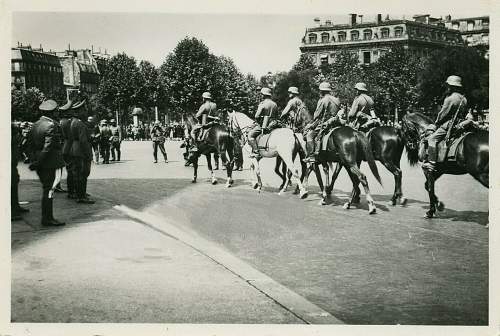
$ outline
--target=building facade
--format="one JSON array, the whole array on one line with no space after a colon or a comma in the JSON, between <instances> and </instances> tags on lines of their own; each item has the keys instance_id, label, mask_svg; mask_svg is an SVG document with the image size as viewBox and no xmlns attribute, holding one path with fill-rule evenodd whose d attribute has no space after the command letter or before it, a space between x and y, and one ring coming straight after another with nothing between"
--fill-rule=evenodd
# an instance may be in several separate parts
<instances>
[{"instance_id":1,"label":"building facade","mask_svg":"<svg viewBox=\"0 0 500 336\"><path fill-rule=\"evenodd\" d=\"M441 20L433 18L427 15L415 16L413 20L400 19L395 21L387 18L383 21L381 13L377 15L374 22L357 22L358 14L350 14L350 24L334 24L328 20L321 24L319 19L315 19L316 27L307 28L300 49L302 53L308 54L317 65L334 62L336 52L345 50L357 55L361 64L369 64L377 61L380 56L395 47L402 47L423 55L434 49L452 46L465 46L461 34L458 30L447 28Z\"/></svg>"},{"instance_id":2,"label":"building facade","mask_svg":"<svg viewBox=\"0 0 500 336\"><path fill-rule=\"evenodd\" d=\"M91 94L97 93L100 79L100 72L96 61L92 55L91 49L72 50L68 49L67 51L57 53L63 70L63 78L64 86L68 89L78 89Z\"/></svg>"},{"instance_id":3,"label":"building facade","mask_svg":"<svg viewBox=\"0 0 500 336\"><path fill-rule=\"evenodd\" d=\"M32 87L38 87L42 92L47 93L63 88L63 74L62 67L57 56L51 52L44 52L42 48L38 49L32 49L31 46L24 46L20 45L15 48L11 48L11 89L25 90Z\"/></svg>"},{"instance_id":4,"label":"building facade","mask_svg":"<svg viewBox=\"0 0 500 336\"><path fill-rule=\"evenodd\" d=\"M484 53L487 59L489 56L489 30L490 20L488 16L472 17L466 18L452 19L451 16L447 16L444 22L445 26L450 29L459 30L463 40L466 44L468 46L477 48Z\"/></svg>"}]
</instances>

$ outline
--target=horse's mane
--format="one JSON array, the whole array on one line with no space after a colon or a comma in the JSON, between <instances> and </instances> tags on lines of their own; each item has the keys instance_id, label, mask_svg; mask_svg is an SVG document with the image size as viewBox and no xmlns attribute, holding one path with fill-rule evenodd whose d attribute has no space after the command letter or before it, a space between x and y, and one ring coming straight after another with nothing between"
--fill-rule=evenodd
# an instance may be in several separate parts
<instances>
[{"instance_id":1,"label":"horse's mane","mask_svg":"<svg viewBox=\"0 0 500 336\"><path fill-rule=\"evenodd\" d=\"M235 110L234 114L239 118L242 118L243 121L253 122L253 119L251 118L247 115L241 112L236 112Z\"/></svg>"}]
</instances>

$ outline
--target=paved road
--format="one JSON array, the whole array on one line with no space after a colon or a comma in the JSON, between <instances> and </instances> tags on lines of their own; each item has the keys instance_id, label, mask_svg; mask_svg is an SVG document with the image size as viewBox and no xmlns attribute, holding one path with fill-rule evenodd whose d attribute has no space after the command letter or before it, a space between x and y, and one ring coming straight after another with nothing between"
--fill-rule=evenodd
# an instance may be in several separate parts
<instances>
[{"instance_id":1,"label":"paved road","mask_svg":"<svg viewBox=\"0 0 500 336\"><path fill-rule=\"evenodd\" d=\"M103 204L123 204L138 210L158 215L183 228L193 230L206 239L218 244L229 252L347 323L366 324L488 324L488 232L484 227L488 220L488 191L468 176L445 176L438 182L437 193L448 207L437 219L423 220L427 198L423 188L423 179L420 169L408 167L403 157L403 189L410 201L405 208L387 205L393 188L392 176L380 167L384 187L379 186L369 174L369 181L378 209L378 214L369 217L364 197L360 209L343 210L341 206L351 189L346 173L341 173L330 205L319 206L315 183L310 186L312 193L307 200L301 200L290 193L280 196L276 194L279 181L272 171L273 160L263 160L264 191L259 195L249 187L250 171L235 172L235 188L225 189L222 183L212 187L204 178L209 175L201 166L199 183L194 185L189 182L193 170L184 167L178 142L167 143L171 163L152 164L150 142L123 142L123 162L93 167L89 190ZM32 173L22 168L23 185L31 183ZM221 183L225 172L218 171Z\"/></svg>"}]
</instances>

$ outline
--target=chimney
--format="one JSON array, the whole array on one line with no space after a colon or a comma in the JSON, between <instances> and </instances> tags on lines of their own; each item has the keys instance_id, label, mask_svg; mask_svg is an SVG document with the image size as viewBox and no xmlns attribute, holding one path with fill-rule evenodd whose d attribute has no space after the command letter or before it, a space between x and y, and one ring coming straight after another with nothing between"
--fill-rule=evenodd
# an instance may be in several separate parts
<instances>
[{"instance_id":1,"label":"chimney","mask_svg":"<svg viewBox=\"0 0 500 336\"><path fill-rule=\"evenodd\" d=\"M446 21L451 21L451 17L452 19L451 15L447 15L445 18Z\"/></svg>"},{"instance_id":2,"label":"chimney","mask_svg":"<svg viewBox=\"0 0 500 336\"><path fill-rule=\"evenodd\" d=\"M363 22L363 15L358 15L358 16L360 19L360 24L364 23Z\"/></svg>"},{"instance_id":3,"label":"chimney","mask_svg":"<svg viewBox=\"0 0 500 336\"><path fill-rule=\"evenodd\" d=\"M43 52L42 44L40 44L40 51Z\"/></svg>"},{"instance_id":4,"label":"chimney","mask_svg":"<svg viewBox=\"0 0 500 336\"><path fill-rule=\"evenodd\" d=\"M71 49L69 42L68 45L68 51L72 50Z\"/></svg>"},{"instance_id":5,"label":"chimney","mask_svg":"<svg viewBox=\"0 0 500 336\"><path fill-rule=\"evenodd\" d=\"M325 25L330 26L332 25L332 21L330 20L326 20L325 23Z\"/></svg>"},{"instance_id":6,"label":"chimney","mask_svg":"<svg viewBox=\"0 0 500 336\"><path fill-rule=\"evenodd\" d=\"M315 26L318 27L320 26L320 19L321 18L317 17L315 19L314 17Z\"/></svg>"},{"instance_id":7,"label":"chimney","mask_svg":"<svg viewBox=\"0 0 500 336\"><path fill-rule=\"evenodd\" d=\"M381 24L382 20L382 14L377 14L376 20L377 24Z\"/></svg>"},{"instance_id":8,"label":"chimney","mask_svg":"<svg viewBox=\"0 0 500 336\"><path fill-rule=\"evenodd\" d=\"M356 24L357 18L357 14L350 14L351 20L351 26L357 25Z\"/></svg>"}]
</instances>

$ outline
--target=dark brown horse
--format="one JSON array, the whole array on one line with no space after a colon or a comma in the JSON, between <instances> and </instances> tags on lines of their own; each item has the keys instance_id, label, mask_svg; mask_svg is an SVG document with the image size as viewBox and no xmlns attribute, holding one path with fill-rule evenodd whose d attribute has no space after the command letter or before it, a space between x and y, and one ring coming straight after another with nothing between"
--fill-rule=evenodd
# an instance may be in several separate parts
<instances>
[{"instance_id":1,"label":"dark brown horse","mask_svg":"<svg viewBox=\"0 0 500 336\"><path fill-rule=\"evenodd\" d=\"M402 186L402 172L400 168L400 162L405 142L403 137L401 131L391 126L378 126L369 131L367 134L368 141L371 147L374 159L380 162L394 175L395 187L391 201L392 205L396 205L399 199L401 206L406 205L407 199L403 197ZM331 183L326 189L328 195L330 195L333 189L334 184L342 167L338 163L333 174ZM359 200L359 194L354 196L354 200Z\"/></svg>"},{"instance_id":2,"label":"dark brown horse","mask_svg":"<svg viewBox=\"0 0 500 336\"><path fill-rule=\"evenodd\" d=\"M430 207L426 214L426 218L433 218L437 210L441 212L444 208L444 203L440 202L435 193L435 181L444 174L462 175L468 173L481 183L485 187L489 188L489 132L484 130L479 130L472 133L467 134L457 149L456 157L456 161L448 161L437 163L435 171L424 170L424 174L426 179L425 187L429 195ZM432 121L427 117L419 113L409 113L402 118L403 133L406 140L406 149L408 153L408 159L411 165L415 165L423 159L419 153L419 144L424 136L428 125L432 124Z\"/></svg>"},{"instance_id":3,"label":"dark brown horse","mask_svg":"<svg viewBox=\"0 0 500 336\"><path fill-rule=\"evenodd\" d=\"M225 164L227 173L227 178L226 187L230 187L233 183L232 174L234 159L234 139L230 134L228 128L224 125L219 123L215 123L206 130L207 134L203 141L199 142L198 147L198 151L194 152L190 151L187 159L187 163L193 163L194 173L192 182L196 183L197 179L198 165L198 160L201 155L206 155L208 169L211 174L211 183L216 185L217 181L213 171L211 159L211 154L214 153L221 155ZM191 131L196 122L193 115L188 115L186 119L189 133ZM229 159L230 160L226 160L226 152Z\"/></svg>"},{"instance_id":4,"label":"dark brown horse","mask_svg":"<svg viewBox=\"0 0 500 336\"><path fill-rule=\"evenodd\" d=\"M326 150L320 150L318 157L318 163L310 164L306 174L306 183L309 175L314 169L323 197L321 204L326 204L326 199L328 196L325 186L329 186L329 172L333 167L334 162L339 163L341 168L346 168L353 185L353 191L349 201L344 204L344 209L349 209L352 204L359 202L359 184L361 183L365 192L369 208L369 214L377 213L373 198L370 193L368 182L366 176L360 171L359 166L363 160L367 161L371 171L381 185L381 182L377 167L373 156L371 147L365 135L347 126L340 126L333 129L327 140ZM324 185L318 165L322 165L326 179Z\"/></svg>"}]
</instances>

